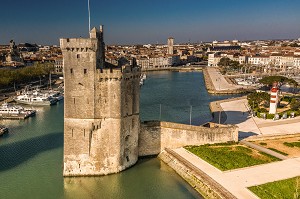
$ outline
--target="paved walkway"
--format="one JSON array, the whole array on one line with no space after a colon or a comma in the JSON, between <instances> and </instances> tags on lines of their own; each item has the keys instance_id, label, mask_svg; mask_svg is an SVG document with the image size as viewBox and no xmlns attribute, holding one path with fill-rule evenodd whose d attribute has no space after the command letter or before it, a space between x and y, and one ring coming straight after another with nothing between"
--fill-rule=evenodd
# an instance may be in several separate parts
<instances>
[{"instance_id":1,"label":"paved walkway","mask_svg":"<svg viewBox=\"0 0 300 199\"><path fill-rule=\"evenodd\" d=\"M231 193L238 198L245 199L257 199L258 197L246 188L248 187L289 178L300 176L300 158L289 159L277 162L245 168L228 171L223 172L209 164L200 158L184 149L184 148L173 149L173 151L182 157L207 174Z\"/></svg>"},{"instance_id":2,"label":"paved walkway","mask_svg":"<svg viewBox=\"0 0 300 199\"><path fill-rule=\"evenodd\" d=\"M223 110L227 116L226 124L235 124L239 127L239 131L242 138L251 135L280 135L298 133L300 132L300 118L291 118L283 120L271 121L273 120L266 120L259 118L255 117L251 117L248 112L247 99L240 99L235 101L225 102L220 104Z\"/></svg>"},{"instance_id":3,"label":"paved walkway","mask_svg":"<svg viewBox=\"0 0 300 199\"><path fill-rule=\"evenodd\" d=\"M255 149L262 152L266 153L282 160L288 159L288 157L274 151L263 147L247 141L246 140L242 140L241 143L243 143L245 145Z\"/></svg>"},{"instance_id":4,"label":"paved walkway","mask_svg":"<svg viewBox=\"0 0 300 199\"><path fill-rule=\"evenodd\" d=\"M244 87L242 86L231 84L230 85L221 73L220 73L218 69L211 67L207 67L207 72L208 70L209 75L214 86L215 90L219 91L222 90L233 90L238 89Z\"/></svg>"}]
</instances>

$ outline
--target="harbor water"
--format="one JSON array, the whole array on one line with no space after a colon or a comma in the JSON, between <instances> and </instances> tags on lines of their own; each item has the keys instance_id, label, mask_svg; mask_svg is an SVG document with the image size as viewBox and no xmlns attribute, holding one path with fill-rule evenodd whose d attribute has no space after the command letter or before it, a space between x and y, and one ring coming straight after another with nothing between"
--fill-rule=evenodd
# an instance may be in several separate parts
<instances>
[{"instance_id":1,"label":"harbor water","mask_svg":"<svg viewBox=\"0 0 300 199\"><path fill-rule=\"evenodd\" d=\"M171 169L156 158L140 159L135 166L121 173L106 176L92 177L62 178L63 157L63 101L51 107L34 107L38 110L36 116L25 120L0 120L0 124L9 127L9 133L0 137L0 177L1 181L0 192L0 198L6 199L33 198L53 199L60 198L117 198L162 198L166 199L187 198L202 198L186 182ZM205 89L202 73L198 72L185 73L171 72L154 72L148 74L145 83L141 89L141 120L160 120L184 123L191 123L197 125L209 121L211 117L209 106L210 101L227 98L232 96L213 96L208 94Z\"/></svg>"}]
</instances>

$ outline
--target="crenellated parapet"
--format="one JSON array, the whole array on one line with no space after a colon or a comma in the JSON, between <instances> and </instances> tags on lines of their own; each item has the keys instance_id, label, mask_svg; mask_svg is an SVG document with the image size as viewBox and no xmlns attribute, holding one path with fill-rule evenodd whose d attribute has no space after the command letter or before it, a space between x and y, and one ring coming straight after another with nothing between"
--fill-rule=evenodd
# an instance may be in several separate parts
<instances>
[{"instance_id":1,"label":"crenellated parapet","mask_svg":"<svg viewBox=\"0 0 300 199\"><path fill-rule=\"evenodd\" d=\"M116 80L120 80L118 81L124 80L128 80L133 79L140 80L141 71L140 67L125 66L127 67L117 68L101 69L97 69L96 74L96 81L101 81Z\"/></svg>"},{"instance_id":2,"label":"crenellated parapet","mask_svg":"<svg viewBox=\"0 0 300 199\"><path fill-rule=\"evenodd\" d=\"M97 50L98 40L95 38L87 38L89 39L83 38L70 38L72 39L66 38L64 38L60 40L60 46L62 51L79 52L94 52Z\"/></svg>"}]
</instances>

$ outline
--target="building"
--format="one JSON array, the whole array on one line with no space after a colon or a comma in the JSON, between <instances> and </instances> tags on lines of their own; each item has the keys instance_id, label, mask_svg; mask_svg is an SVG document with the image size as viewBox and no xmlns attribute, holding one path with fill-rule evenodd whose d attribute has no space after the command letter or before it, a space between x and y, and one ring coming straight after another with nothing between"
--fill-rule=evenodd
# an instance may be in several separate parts
<instances>
[{"instance_id":1,"label":"building","mask_svg":"<svg viewBox=\"0 0 300 199\"><path fill-rule=\"evenodd\" d=\"M128 65L117 68L110 68L106 67L104 54L105 46L103 39L103 28L101 25L100 30L93 28L90 32L90 38L65 38L60 40L60 44L64 60L65 97L64 120L64 157L63 176L70 176L104 175L119 172L135 164L138 159L138 138L140 127L139 109L140 75L140 68L134 65L132 66Z\"/></svg>"},{"instance_id":2,"label":"building","mask_svg":"<svg viewBox=\"0 0 300 199\"><path fill-rule=\"evenodd\" d=\"M14 66L20 65L24 65L22 56L21 55L19 52L19 51L13 40L11 40L10 43L10 48L9 52L6 56L6 61L8 64L12 64Z\"/></svg>"},{"instance_id":3,"label":"building","mask_svg":"<svg viewBox=\"0 0 300 199\"><path fill-rule=\"evenodd\" d=\"M55 62L54 66L55 70L55 73L59 74L63 74L63 58L61 57L58 57L54 58Z\"/></svg>"},{"instance_id":4,"label":"building","mask_svg":"<svg viewBox=\"0 0 300 199\"><path fill-rule=\"evenodd\" d=\"M207 51L208 52L221 52L228 51L239 52L241 50L241 46L212 46L214 47L209 47Z\"/></svg>"},{"instance_id":5,"label":"building","mask_svg":"<svg viewBox=\"0 0 300 199\"><path fill-rule=\"evenodd\" d=\"M174 54L174 38L170 37L169 39L168 37L168 52L166 52L170 55Z\"/></svg>"}]
</instances>

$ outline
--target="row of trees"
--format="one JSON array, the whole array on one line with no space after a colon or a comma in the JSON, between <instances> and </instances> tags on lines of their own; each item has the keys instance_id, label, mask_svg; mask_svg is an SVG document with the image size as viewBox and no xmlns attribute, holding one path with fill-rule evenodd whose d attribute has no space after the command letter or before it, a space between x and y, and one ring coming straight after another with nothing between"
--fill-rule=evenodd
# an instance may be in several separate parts
<instances>
[{"instance_id":1,"label":"row of trees","mask_svg":"<svg viewBox=\"0 0 300 199\"><path fill-rule=\"evenodd\" d=\"M48 75L53 70L54 66L52 63L38 63L33 66L30 66L18 69L0 69L0 88L5 88L14 86L14 84L18 85L16 84L28 83L32 81L40 80L43 76Z\"/></svg>"},{"instance_id":2,"label":"row of trees","mask_svg":"<svg viewBox=\"0 0 300 199\"><path fill-rule=\"evenodd\" d=\"M224 57L222 58L221 58L218 64L218 66L219 66L222 73L224 74L229 71L233 71L240 70L241 66L238 61L234 61L229 58L225 57Z\"/></svg>"},{"instance_id":3,"label":"row of trees","mask_svg":"<svg viewBox=\"0 0 300 199\"><path fill-rule=\"evenodd\" d=\"M285 83L289 83L287 84L292 85L295 87L299 86L298 85L298 83L293 79L282 76L269 76L262 78L259 82L270 87L271 87L274 82L280 83L278 84L281 85Z\"/></svg>"}]
</instances>

